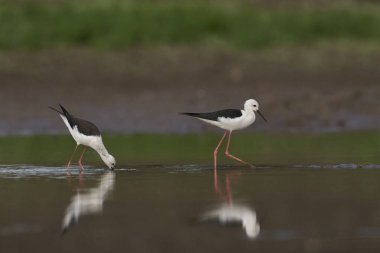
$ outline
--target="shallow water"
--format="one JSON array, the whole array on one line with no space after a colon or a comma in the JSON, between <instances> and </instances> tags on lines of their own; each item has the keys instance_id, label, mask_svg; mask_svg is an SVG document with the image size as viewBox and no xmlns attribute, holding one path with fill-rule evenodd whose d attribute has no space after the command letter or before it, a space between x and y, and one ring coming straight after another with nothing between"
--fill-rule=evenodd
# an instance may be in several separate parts
<instances>
[{"instance_id":1,"label":"shallow water","mask_svg":"<svg viewBox=\"0 0 380 253\"><path fill-rule=\"evenodd\" d=\"M102 168L86 167L84 173L78 173L78 168L73 167L70 176L64 167L40 167L24 165L10 166L0 166L0 198L2 202L0 210L0 252L233 252L359 252L366 252L380 248L380 164L329 164L325 165L259 166L255 169L248 169L244 167L220 166L216 175L211 167L203 165L139 166L128 168L119 168L114 173Z\"/></svg>"}]
</instances>

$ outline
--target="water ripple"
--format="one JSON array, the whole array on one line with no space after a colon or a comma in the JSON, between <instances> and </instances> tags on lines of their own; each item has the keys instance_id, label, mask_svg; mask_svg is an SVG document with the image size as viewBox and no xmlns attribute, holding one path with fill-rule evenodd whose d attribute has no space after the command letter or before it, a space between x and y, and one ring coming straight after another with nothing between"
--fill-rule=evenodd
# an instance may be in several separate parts
<instances>
[{"instance_id":1,"label":"water ripple","mask_svg":"<svg viewBox=\"0 0 380 253\"><path fill-rule=\"evenodd\" d=\"M325 164L317 165L319 164L303 165L295 165L291 167L298 168L319 169L341 169L345 170L360 169L380 169L380 164L360 164L349 163L345 164Z\"/></svg>"},{"instance_id":2,"label":"water ripple","mask_svg":"<svg viewBox=\"0 0 380 253\"><path fill-rule=\"evenodd\" d=\"M52 166L50 167L46 166L24 165L0 165L0 178L11 178L15 179L39 177L44 177L58 179L65 179L67 176L67 171L65 166ZM356 170L360 169L371 170L375 170L380 169L380 164L360 164L350 163L344 164L309 164L301 165L303 164L293 165L259 165L254 169L249 171L253 172L259 170L261 171L277 169L296 169L300 171L304 169L321 170ZM122 173L134 171L138 171L147 169L158 172L160 171L168 173L200 173L213 170L215 168L211 165L187 164L183 165L178 164L169 166L163 165L135 166L132 168L120 168L116 169L116 173ZM107 168L86 166L82 175L87 176L85 177L97 176L109 170ZM243 166L225 165L218 166L218 170L223 171L242 169L247 168ZM77 176L81 173L79 167L73 167L71 168L70 172L72 176Z\"/></svg>"},{"instance_id":3,"label":"water ripple","mask_svg":"<svg viewBox=\"0 0 380 253\"><path fill-rule=\"evenodd\" d=\"M44 166L22 165L0 165L0 178L8 178L19 179L23 178L44 177L58 179L67 179L67 171L66 167L48 167ZM104 173L105 169L102 168L86 167L83 172L83 175L89 176L94 175L98 175ZM78 167L74 167L70 169L70 174L74 176L79 175L80 171Z\"/></svg>"}]
</instances>

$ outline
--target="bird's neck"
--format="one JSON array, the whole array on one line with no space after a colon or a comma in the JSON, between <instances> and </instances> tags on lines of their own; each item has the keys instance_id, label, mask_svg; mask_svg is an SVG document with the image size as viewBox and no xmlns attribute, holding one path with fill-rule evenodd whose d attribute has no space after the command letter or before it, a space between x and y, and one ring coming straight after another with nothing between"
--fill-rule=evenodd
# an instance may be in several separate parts
<instances>
[{"instance_id":1,"label":"bird's neck","mask_svg":"<svg viewBox=\"0 0 380 253\"><path fill-rule=\"evenodd\" d=\"M255 115L252 109L248 108L244 108L243 111L246 116L256 117L255 116Z\"/></svg>"},{"instance_id":2,"label":"bird's neck","mask_svg":"<svg viewBox=\"0 0 380 253\"><path fill-rule=\"evenodd\" d=\"M256 117L255 112L254 114L253 110L249 109L248 110L246 109L244 110L242 110L242 112L246 121L249 123L247 124L251 124L255 121Z\"/></svg>"},{"instance_id":3,"label":"bird's neck","mask_svg":"<svg viewBox=\"0 0 380 253\"><path fill-rule=\"evenodd\" d=\"M247 113L253 113L253 111L251 107L251 106L246 103L244 105L244 109L243 110Z\"/></svg>"},{"instance_id":4,"label":"bird's neck","mask_svg":"<svg viewBox=\"0 0 380 253\"><path fill-rule=\"evenodd\" d=\"M101 140L100 142L98 142L96 146L94 148L98 153L101 156L105 157L109 155L108 151L107 150Z\"/></svg>"}]
</instances>

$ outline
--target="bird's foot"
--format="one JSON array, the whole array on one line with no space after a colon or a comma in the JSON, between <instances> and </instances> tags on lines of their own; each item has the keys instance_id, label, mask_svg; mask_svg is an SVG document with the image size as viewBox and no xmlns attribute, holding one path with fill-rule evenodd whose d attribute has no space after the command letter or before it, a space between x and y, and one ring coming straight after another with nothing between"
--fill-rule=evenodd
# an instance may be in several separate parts
<instances>
[{"instance_id":1,"label":"bird's foot","mask_svg":"<svg viewBox=\"0 0 380 253\"><path fill-rule=\"evenodd\" d=\"M248 168L254 169L257 167L255 165L247 163L249 164L246 164L250 167Z\"/></svg>"},{"instance_id":2,"label":"bird's foot","mask_svg":"<svg viewBox=\"0 0 380 253\"><path fill-rule=\"evenodd\" d=\"M239 158L238 158L231 154L227 151L225 153L226 156L237 161L246 165L250 167L251 168L255 168L255 166L249 163L244 161Z\"/></svg>"}]
</instances>

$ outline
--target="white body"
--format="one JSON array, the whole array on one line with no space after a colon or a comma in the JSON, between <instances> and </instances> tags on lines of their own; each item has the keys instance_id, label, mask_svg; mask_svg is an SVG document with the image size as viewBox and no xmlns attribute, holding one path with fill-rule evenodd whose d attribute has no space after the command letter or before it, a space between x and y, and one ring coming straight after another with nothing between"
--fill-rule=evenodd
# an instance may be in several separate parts
<instances>
[{"instance_id":1,"label":"white body","mask_svg":"<svg viewBox=\"0 0 380 253\"><path fill-rule=\"evenodd\" d=\"M256 213L255 211L245 206L237 205L232 205L224 204L218 208L209 212L205 213L202 217L203 220L216 220L220 222L218 223L224 224L233 223L237 223L241 224L246 234L250 238L254 238L258 236L260 232L260 226L257 220Z\"/></svg>"},{"instance_id":2,"label":"white body","mask_svg":"<svg viewBox=\"0 0 380 253\"><path fill-rule=\"evenodd\" d=\"M251 125L255 120L255 115L252 111L251 113L244 111L246 110L241 110L242 114L242 116L240 117L231 119L231 118L220 117L219 116L218 121L214 121L205 119L199 119L201 120L208 123L216 126L223 129L231 131L236 130L243 129Z\"/></svg>"},{"instance_id":3,"label":"white body","mask_svg":"<svg viewBox=\"0 0 380 253\"><path fill-rule=\"evenodd\" d=\"M70 133L78 145L82 144L83 145L90 147L96 151L104 162L109 168L113 168L116 162L113 156L109 154L103 143L102 138L101 136L87 136L79 132L77 126L76 126L72 129L67 119L64 115L60 115L68 129L69 129Z\"/></svg>"}]
</instances>

